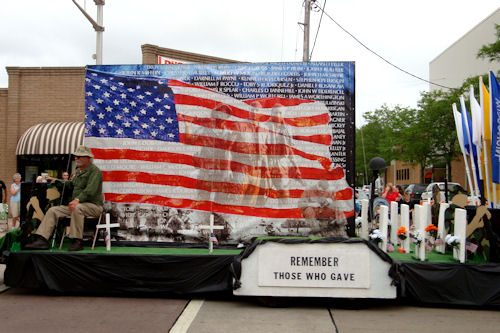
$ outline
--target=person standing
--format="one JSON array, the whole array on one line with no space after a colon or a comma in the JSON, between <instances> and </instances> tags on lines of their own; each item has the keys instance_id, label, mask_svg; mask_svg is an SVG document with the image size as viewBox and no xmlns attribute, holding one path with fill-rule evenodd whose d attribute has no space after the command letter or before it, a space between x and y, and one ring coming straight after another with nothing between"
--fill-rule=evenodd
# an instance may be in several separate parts
<instances>
[{"instance_id":1,"label":"person standing","mask_svg":"<svg viewBox=\"0 0 500 333\"><path fill-rule=\"evenodd\" d=\"M402 197L400 193L393 187L392 183L387 183L384 192L382 193L382 197L386 199L389 203L389 206L393 201L397 201L401 200Z\"/></svg>"},{"instance_id":2,"label":"person standing","mask_svg":"<svg viewBox=\"0 0 500 333\"><path fill-rule=\"evenodd\" d=\"M21 176L18 172L13 175L13 179L14 183L11 185L10 192L11 196L10 201L10 209L12 217L12 226L9 227L9 229L17 228L20 214L20 210L21 188Z\"/></svg>"},{"instance_id":3,"label":"person standing","mask_svg":"<svg viewBox=\"0 0 500 333\"><path fill-rule=\"evenodd\" d=\"M49 248L48 240L57 224L58 219L62 217L71 217L69 237L73 240L71 245L68 251L78 251L83 250L83 229L85 217L97 218L102 213L103 209L102 183L103 177L101 170L96 166L92 162L93 155L88 147L84 146L80 146L74 153L76 163L78 170L74 179L70 181L66 181L66 186L73 190L72 195L72 199L67 206L62 205L53 207L49 209L37 230L35 241L25 246L26 249L37 249L44 250Z\"/></svg>"},{"instance_id":4,"label":"person standing","mask_svg":"<svg viewBox=\"0 0 500 333\"><path fill-rule=\"evenodd\" d=\"M7 188L5 183L1 180L0 181L0 201L3 206L1 210L0 217L0 219L4 220L8 220L8 210L6 206L7 200Z\"/></svg>"}]
</instances>

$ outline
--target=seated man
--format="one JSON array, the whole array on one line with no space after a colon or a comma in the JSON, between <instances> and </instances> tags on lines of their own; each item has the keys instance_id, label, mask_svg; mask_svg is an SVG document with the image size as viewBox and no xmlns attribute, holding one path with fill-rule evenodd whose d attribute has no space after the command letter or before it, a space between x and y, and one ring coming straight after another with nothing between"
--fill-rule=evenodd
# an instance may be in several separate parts
<instances>
[{"instance_id":1,"label":"seated man","mask_svg":"<svg viewBox=\"0 0 500 333\"><path fill-rule=\"evenodd\" d=\"M66 181L66 186L73 190L72 199L67 206L56 206L49 209L46 214L36 232L36 240L32 243L25 246L26 249L39 249L43 250L49 248L49 244L48 240L57 224L58 218L71 216L70 231L69 237L74 240L68 251L79 251L83 249L82 245L84 217L97 217L103 212L102 183L103 177L100 169L91 162L93 155L88 147L80 146L74 154L78 172L72 181Z\"/></svg>"}]
</instances>

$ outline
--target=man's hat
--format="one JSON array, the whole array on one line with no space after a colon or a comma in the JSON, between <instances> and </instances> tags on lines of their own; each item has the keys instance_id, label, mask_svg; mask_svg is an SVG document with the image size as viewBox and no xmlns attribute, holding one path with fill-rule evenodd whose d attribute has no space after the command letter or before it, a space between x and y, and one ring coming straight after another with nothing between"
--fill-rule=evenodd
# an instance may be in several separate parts
<instances>
[{"instance_id":1,"label":"man's hat","mask_svg":"<svg viewBox=\"0 0 500 333\"><path fill-rule=\"evenodd\" d=\"M79 146L73 154L73 155L78 156L80 157L85 156L92 158L94 157L90 149L91 148L89 148L85 146Z\"/></svg>"}]
</instances>

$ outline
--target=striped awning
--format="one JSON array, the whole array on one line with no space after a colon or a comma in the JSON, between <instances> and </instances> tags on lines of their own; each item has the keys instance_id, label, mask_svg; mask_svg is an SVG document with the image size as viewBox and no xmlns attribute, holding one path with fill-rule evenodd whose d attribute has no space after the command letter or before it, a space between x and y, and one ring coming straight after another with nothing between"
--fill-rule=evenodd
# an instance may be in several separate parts
<instances>
[{"instance_id":1,"label":"striped awning","mask_svg":"<svg viewBox=\"0 0 500 333\"><path fill-rule=\"evenodd\" d=\"M30 155L39 154L43 155L52 154L69 154L74 152L78 146L83 144L84 136L84 122L51 122L47 123L38 124L29 128L21 137L18 142L16 151L16 155Z\"/></svg>"}]
</instances>

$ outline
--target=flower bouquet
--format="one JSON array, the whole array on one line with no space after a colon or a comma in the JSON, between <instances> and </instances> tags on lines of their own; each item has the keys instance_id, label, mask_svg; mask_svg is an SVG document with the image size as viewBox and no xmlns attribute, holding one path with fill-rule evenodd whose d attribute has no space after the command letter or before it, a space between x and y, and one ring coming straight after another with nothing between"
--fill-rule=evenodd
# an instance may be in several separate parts
<instances>
[{"instance_id":1,"label":"flower bouquet","mask_svg":"<svg viewBox=\"0 0 500 333\"><path fill-rule=\"evenodd\" d=\"M450 235L452 234L447 234L445 238L445 240L446 244L447 244L453 248L458 248L460 244L459 238L455 236Z\"/></svg>"},{"instance_id":2,"label":"flower bouquet","mask_svg":"<svg viewBox=\"0 0 500 333\"><path fill-rule=\"evenodd\" d=\"M401 240L405 240L407 237L407 229L403 226L399 228L397 232L397 237Z\"/></svg>"},{"instance_id":3,"label":"flower bouquet","mask_svg":"<svg viewBox=\"0 0 500 333\"><path fill-rule=\"evenodd\" d=\"M375 244L379 244L385 237L378 229L374 229L370 235L370 238Z\"/></svg>"},{"instance_id":4,"label":"flower bouquet","mask_svg":"<svg viewBox=\"0 0 500 333\"><path fill-rule=\"evenodd\" d=\"M429 233L429 235L435 239L437 237L437 233L438 229L435 225L431 224L430 224L426 226L425 231Z\"/></svg>"},{"instance_id":5,"label":"flower bouquet","mask_svg":"<svg viewBox=\"0 0 500 333\"><path fill-rule=\"evenodd\" d=\"M411 234L411 240L414 244L419 246L421 244L422 240L422 236L418 230Z\"/></svg>"}]
</instances>

